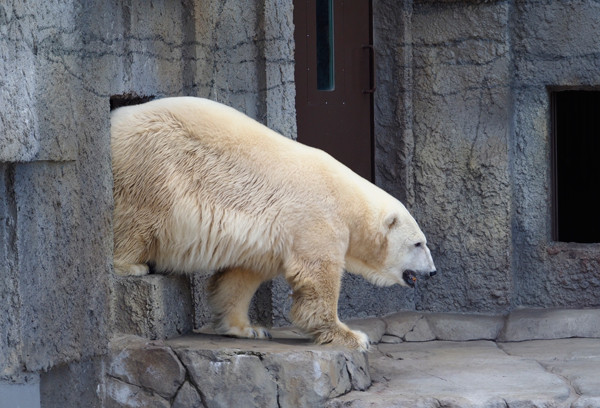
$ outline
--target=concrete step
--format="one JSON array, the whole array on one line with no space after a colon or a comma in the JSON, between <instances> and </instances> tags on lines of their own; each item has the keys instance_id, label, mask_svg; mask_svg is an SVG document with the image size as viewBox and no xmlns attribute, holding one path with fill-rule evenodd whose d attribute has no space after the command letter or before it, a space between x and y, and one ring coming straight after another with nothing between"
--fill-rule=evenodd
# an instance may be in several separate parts
<instances>
[{"instance_id":1,"label":"concrete step","mask_svg":"<svg viewBox=\"0 0 600 408\"><path fill-rule=\"evenodd\" d=\"M600 338L600 309L523 309L514 311L508 315L503 330L499 333L498 340L503 341L518 341L540 339L554 339L574 337L596 337Z\"/></svg>"},{"instance_id":2,"label":"concrete step","mask_svg":"<svg viewBox=\"0 0 600 408\"><path fill-rule=\"evenodd\" d=\"M163 275L153 274L140 277L123 277L114 275L111 305L111 322L113 329L113 333L130 334L153 340L171 338L193 331L193 315L192 296L188 277L179 275Z\"/></svg>"},{"instance_id":3,"label":"concrete step","mask_svg":"<svg viewBox=\"0 0 600 408\"><path fill-rule=\"evenodd\" d=\"M433 313L408 311L396 313L382 318L385 323L385 331L383 336L377 338L376 342L392 343L439 340L454 341L491 340L504 342L543 339L557 339L573 337L600 337L600 309L520 309L505 315L499 315L448 313Z\"/></svg>"}]
</instances>

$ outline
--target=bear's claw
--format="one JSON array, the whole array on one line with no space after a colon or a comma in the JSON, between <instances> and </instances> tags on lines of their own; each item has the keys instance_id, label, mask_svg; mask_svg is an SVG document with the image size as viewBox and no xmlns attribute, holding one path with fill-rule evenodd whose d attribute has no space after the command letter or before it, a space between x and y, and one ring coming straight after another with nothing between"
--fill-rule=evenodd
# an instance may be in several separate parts
<instances>
[{"instance_id":1,"label":"bear's claw","mask_svg":"<svg viewBox=\"0 0 600 408\"><path fill-rule=\"evenodd\" d=\"M272 339L272 337L269 331L264 328L260 327L254 327L256 328L251 328L249 329L250 333L250 338L268 339Z\"/></svg>"}]
</instances>

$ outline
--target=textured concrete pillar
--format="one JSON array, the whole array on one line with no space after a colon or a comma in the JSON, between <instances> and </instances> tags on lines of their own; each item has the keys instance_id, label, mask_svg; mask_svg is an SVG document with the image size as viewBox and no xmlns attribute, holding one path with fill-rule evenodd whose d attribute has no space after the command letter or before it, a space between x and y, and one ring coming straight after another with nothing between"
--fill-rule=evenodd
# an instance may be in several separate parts
<instances>
[{"instance_id":1,"label":"textured concrete pillar","mask_svg":"<svg viewBox=\"0 0 600 408\"><path fill-rule=\"evenodd\" d=\"M416 1L413 6L411 35L413 80L412 84L413 140L412 163L414 175L413 194L415 198L413 211L426 235L440 274L421 287L417 294L416 309L443 311L501 311L510 309L512 282L512 192L509 149L512 129L510 27L510 2L486 2L469 4L457 2L432 3Z\"/></svg>"}]
</instances>

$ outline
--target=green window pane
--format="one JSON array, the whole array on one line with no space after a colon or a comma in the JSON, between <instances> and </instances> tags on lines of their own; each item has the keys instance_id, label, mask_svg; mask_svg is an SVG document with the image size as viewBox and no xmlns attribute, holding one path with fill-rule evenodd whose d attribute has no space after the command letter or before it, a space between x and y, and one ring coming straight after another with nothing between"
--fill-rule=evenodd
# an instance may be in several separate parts
<instances>
[{"instance_id":1,"label":"green window pane","mask_svg":"<svg viewBox=\"0 0 600 408\"><path fill-rule=\"evenodd\" d=\"M331 91L335 89L334 66L334 29L333 6L333 0L316 0L316 25L317 73L317 89L324 91Z\"/></svg>"}]
</instances>

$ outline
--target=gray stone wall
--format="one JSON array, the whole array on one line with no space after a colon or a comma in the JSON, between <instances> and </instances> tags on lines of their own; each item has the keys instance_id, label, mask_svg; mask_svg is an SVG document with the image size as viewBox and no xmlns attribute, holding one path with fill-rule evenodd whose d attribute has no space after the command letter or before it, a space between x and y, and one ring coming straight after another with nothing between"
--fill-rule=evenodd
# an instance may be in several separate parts
<instances>
[{"instance_id":1,"label":"gray stone wall","mask_svg":"<svg viewBox=\"0 0 600 408\"><path fill-rule=\"evenodd\" d=\"M294 61L292 7L291 1L266 0L245 2L231 0L221 1L195 1L194 7L186 6L186 12L193 21L190 43L190 61L186 67L185 79L192 81L182 93L206 97L226 104L240 110L286 136L295 138L296 129L293 73Z\"/></svg>"},{"instance_id":2,"label":"gray stone wall","mask_svg":"<svg viewBox=\"0 0 600 408\"><path fill-rule=\"evenodd\" d=\"M0 331L9 335L2 337L2 380L20 379L22 371L31 372L47 369L55 364L105 352L108 335L106 328L109 285L107 278L110 270L112 247L111 219L112 193L107 115L106 101L92 91L79 76L84 70L67 70L70 43L80 40L78 14L71 5L61 7L44 2L24 3L17 1L0 4L0 48L2 52L3 76L0 92L2 119L0 123L0 177L2 196L0 207L0 252L3 256L0 266L0 290L3 296Z\"/></svg>"},{"instance_id":3,"label":"gray stone wall","mask_svg":"<svg viewBox=\"0 0 600 408\"><path fill-rule=\"evenodd\" d=\"M490 311L510 308L512 283L511 270L511 191L509 146L512 114L511 103L510 2L420 1L374 1L375 46L378 52L375 116L377 183L404 202L412 212L426 234L440 275L417 288L414 293L395 288L397 296L405 298L409 308L432 310L467 310Z\"/></svg>"},{"instance_id":4,"label":"gray stone wall","mask_svg":"<svg viewBox=\"0 0 600 408\"><path fill-rule=\"evenodd\" d=\"M440 272L440 279L431 280L418 294L417 307L435 310L474 310L485 311L507 309L510 303L511 278L510 263L511 231L511 191L508 150L511 125L509 22L509 2L495 2L472 4L461 2L436 3L424 2L414 4L412 21L413 107L413 157L415 213L428 237Z\"/></svg>"},{"instance_id":5,"label":"gray stone wall","mask_svg":"<svg viewBox=\"0 0 600 408\"><path fill-rule=\"evenodd\" d=\"M191 95L205 96L232 105L293 138L295 131L293 72L293 42L288 41L292 29L288 3L268 0L244 4L234 1L138 1L102 0L61 2L9 0L0 4L0 119L0 294L4 300L0 305L0 382L39 384L39 370L51 370L42 377L41 389L48 407L57 395L52 385L68 373L87 372L87 364L96 367L95 356L104 355L114 326L109 309L118 304L119 297L113 294L121 289L112 276L112 178L110 165L109 96L129 92L154 96Z\"/></svg>"},{"instance_id":6,"label":"gray stone wall","mask_svg":"<svg viewBox=\"0 0 600 408\"><path fill-rule=\"evenodd\" d=\"M541 307L563 306L574 307L600 305L600 244L573 244L553 242L551 234L551 205L550 116L549 91L557 87L593 87L600 90L600 47L597 40L600 36L600 4L594 1L577 1L552 1L516 2L514 9L514 22L512 31L514 67L514 139L512 143L514 218L513 228L514 246L513 272L515 281L514 304Z\"/></svg>"}]
</instances>

